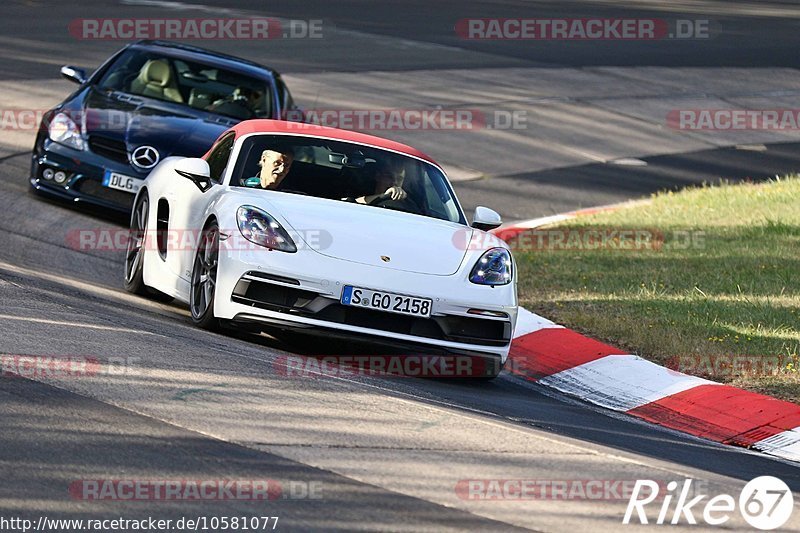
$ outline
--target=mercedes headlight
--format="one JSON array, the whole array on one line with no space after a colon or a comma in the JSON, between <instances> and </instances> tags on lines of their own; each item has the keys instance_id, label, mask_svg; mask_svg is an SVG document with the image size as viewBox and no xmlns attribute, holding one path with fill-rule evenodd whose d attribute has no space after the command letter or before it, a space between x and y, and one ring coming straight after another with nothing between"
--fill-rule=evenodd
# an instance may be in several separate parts
<instances>
[{"instance_id":1,"label":"mercedes headlight","mask_svg":"<svg viewBox=\"0 0 800 533\"><path fill-rule=\"evenodd\" d=\"M266 212L253 206L241 206L237 211L237 221L240 232L248 241L267 248L292 253L297 252L297 247L285 229L270 215Z\"/></svg>"},{"instance_id":2,"label":"mercedes headlight","mask_svg":"<svg viewBox=\"0 0 800 533\"><path fill-rule=\"evenodd\" d=\"M475 265L472 270L469 278L472 283L492 286L509 284L512 279L512 260L509 251L504 248L492 248L484 253Z\"/></svg>"},{"instance_id":3,"label":"mercedes headlight","mask_svg":"<svg viewBox=\"0 0 800 533\"><path fill-rule=\"evenodd\" d=\"M78 127L72 119L66 113L59 113L49 122L48 133L49 138L53 141L81 151L86 147Z\"/></svg>"}]
</instances>

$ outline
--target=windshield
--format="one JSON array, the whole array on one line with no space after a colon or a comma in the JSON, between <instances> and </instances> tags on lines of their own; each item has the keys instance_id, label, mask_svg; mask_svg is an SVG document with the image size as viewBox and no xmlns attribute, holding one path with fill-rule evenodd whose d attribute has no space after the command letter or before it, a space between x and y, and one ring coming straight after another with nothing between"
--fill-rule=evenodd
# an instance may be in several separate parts
<instances>
[{"instance_id":1,"label":"windshield","mask_svg":"<svg viewBox=\"0 0 800 533\"><path fill-rule=\"evenodd\" d=\"M405 212L465 224L465 219L450 186L442 172L435 166L411 157L384 150L351 143L301 136L257 135L245 139L232 178L231 185L301 194L358 204L366 209L381 208Z\"/></svg>"},{"instance_id":2,"label":"windshield","mask_svg":"<svg viewBox=\"0 0 800 533\"><path fill-rule=\"evenodd\" d=\"M212 66L134 49L129 49L121 54L104 74L98 85L100 89L118 91L179 104L241 120L272 117L272 105L271 92L265 81Z\"/></svg>"}]
</instances>

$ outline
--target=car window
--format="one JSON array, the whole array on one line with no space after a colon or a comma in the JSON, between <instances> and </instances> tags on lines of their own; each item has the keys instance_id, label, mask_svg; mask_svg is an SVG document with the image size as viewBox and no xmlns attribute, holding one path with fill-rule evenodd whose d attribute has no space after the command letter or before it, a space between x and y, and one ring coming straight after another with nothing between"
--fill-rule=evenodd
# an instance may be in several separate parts
<instances>
[{"instance_id":1,"label":"car window","mask_svg":"<svg viewBox=\"0 0 800 533\"><path fill-rule=\"evenodd\" d=\"M381 149L347 142L300 136L264 135L250 136L243 143L232 176L231 185L261 189L264 183L271 183L270 172L274 169L265 165L276 153L291 158L288 173L276 184L267 187L280 192L306 195L359 204L365 209L382 208L465 224L465 217L445 176L436 166L412 157ZM388 198L390 189L402 188L401 198Z\"/></svg>"},{"instance_id":2,"label":"car window","mask_svg":"<svg viewBox=\"0 0 800 533\"><path fill-rule=\"evenodd\" d=\"M216 183L220 183L225 172L234 142L235 136L232 132L218 142L209 155L207 159L210 170L210 179Z\"/></svg>"},{"instance_id":3,"label":"car window","mask_svg":"<svg viewBox=\"0 0 800 533\"><path fill-rule=\"evenodd\" d=\"M281 113L282 113L282 118L286 119L289 115L288 112L298 109L288 88L280 76L276 76Z\"/></svg>"},{"instance_id":4,"label":"car window","mask_svg":"<svg viewBox=\"0 0 800 533\"><path fill-rule=\"evenodd\" d=\"M108 69L98 83L100 89L127 93L173 103L241 120L273 117L272 88L263 80L213 66L135 49L130 49L121 54Z\"/></svg>"}]
</instances>

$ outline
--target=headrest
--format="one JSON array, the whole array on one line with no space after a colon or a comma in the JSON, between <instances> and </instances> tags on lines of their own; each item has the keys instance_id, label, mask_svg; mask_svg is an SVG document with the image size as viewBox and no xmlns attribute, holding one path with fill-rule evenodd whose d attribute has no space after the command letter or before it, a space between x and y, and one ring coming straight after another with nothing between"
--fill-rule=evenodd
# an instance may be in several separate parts
<instances>
[{"instance_id":1,"label":"headrest","mask_svg":"<svg viewBox=\"0 0 800 533\"><path fill-rule=\"evenodd\" d=\"M170 82L170 68L166 61L162 60L151 60L146 63L142 69L142 79L147 83L156 84L164 88Z\"/></svg>"}]
</instances>

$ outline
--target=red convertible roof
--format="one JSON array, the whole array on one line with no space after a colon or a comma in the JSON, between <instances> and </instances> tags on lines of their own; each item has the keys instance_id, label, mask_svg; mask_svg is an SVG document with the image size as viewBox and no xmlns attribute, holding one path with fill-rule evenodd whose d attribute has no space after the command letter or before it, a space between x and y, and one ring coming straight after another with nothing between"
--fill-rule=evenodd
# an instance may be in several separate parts
<instances>
[{"instance_id":1,"label":"red convertible roof","mask_svg":"<svg viewBox=\"0 0 800 533\"><path fill-rule=\"evenodd\" d=\"M416 149L407 145L386 139L353 131L302 123L276 120L258 119L242 121L230 129L235 132L236 138L249 134L256 133L296 134L324 137L349 142L366 144L398 152L425 160L437 164L432 158Z\"/></svg>"}]
</instances>

